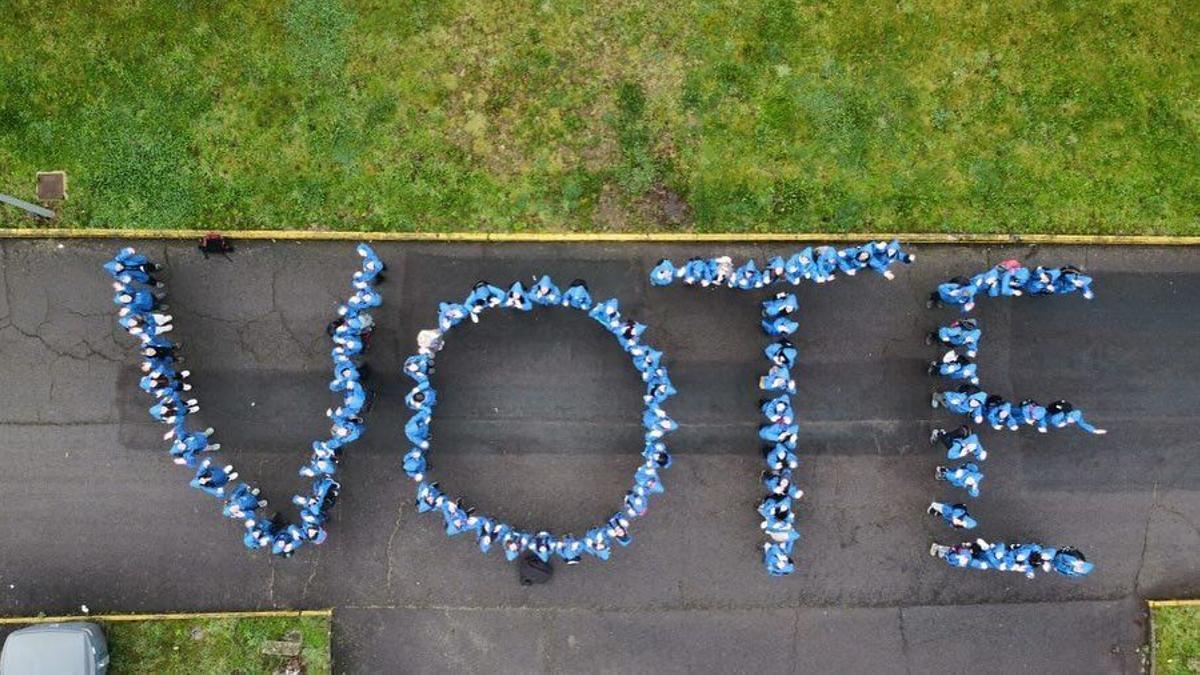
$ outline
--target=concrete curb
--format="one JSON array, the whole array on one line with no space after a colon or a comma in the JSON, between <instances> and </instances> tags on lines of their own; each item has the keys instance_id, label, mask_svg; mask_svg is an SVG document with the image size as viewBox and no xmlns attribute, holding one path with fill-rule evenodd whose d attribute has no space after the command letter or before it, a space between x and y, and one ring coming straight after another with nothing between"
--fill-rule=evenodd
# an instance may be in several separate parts
<instances>
[{"instance_id":1,"label":"concrete curb","mask_svg":"<svg viewBox=\"0 0 1200 675\"><path fill-rule=\"evenodd\" d=\"M1166 600L1149 600L1147 605L1151 608L1166 607L1200 607L1200 599L1168 599Z\"/></svg>"},{"instance_id":2,"label":"concrete curb","mask_svg":"<svg viewBox=\"0 0 1200 675\"><path fill-rule=\"evenodd\" d=\"M96 614L69 616L0 617L0 625L57 623L86 620L97 620L110 622L209 619L259 618L282 617L332 617L332 608L316 610L277 610L234 612L196 612L133 614Z\"/></svg>"},{"instance_id":3,"label":"concrete curb","mask_svg":"<svg viewBox=\"0 0 1200 675\"><path fill-rule=\"evenodd\" d=\"M895 233L636 233L529 232L525 233L452 232L378 232L287 230L235 230L222 233L234 240L308 241L360 241L532 243L691 243L718 242L743 243L770 242L858 242L881 239L899 239L906 243L924 244L1051 245L1200 246L1200 236L1110 235ZM205 234L220 230L177 230L21 228L17 229L0 229L0 239L198 239Z\"/></svg>"}]
</instances>

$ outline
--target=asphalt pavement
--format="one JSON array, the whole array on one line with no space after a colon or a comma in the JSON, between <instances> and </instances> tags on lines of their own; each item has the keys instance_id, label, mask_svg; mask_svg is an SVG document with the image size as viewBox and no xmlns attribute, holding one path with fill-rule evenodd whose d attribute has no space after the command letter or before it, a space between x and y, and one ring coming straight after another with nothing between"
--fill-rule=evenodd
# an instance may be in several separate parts
<instances>
[{"instance_id":1,"label":"asphalt pavement","mask_svg":"<svg viewBox=\"0 0 1200 675\"><path fill-rule=\"evenodd\" d=\"M736 260L792 251L785 245L379 243L377 250L390 266L369 363L379 396L363 438L348 451L337 476L344 486L324 544L284 561L243 549L237 524L221 517L215 500L187 487L188 471L172 465L140 390L132 341L115 326L110 287L99 267L123 242L8 240L0 249L0 614L162 611L335 607L336 670L350 672L500 671L719 672L1138 671L1145 634L1144 599L1200 595L1200 468L1196 402L1200 400L1200 248L917 246L917 264L899 268L891 283L873 274L800 287L798 386L802 488L795 575L769 579L760 567L757 379L764 369L757 292L649 287L645 274L659 258L728 253ZM449 540L436 516L415 513L412 485L402 470L405 380L398 371L419 329L433 325L439 300L460 299L480 277L503 285L541 273L587 280L595 297L619 297L623 312L649 325L645 339L664 351L679 394L667 407L682 427L670 438L677 462L663 475L666 489L610 561L560 567L546 586L522 587L498 551L484 557L466 535ZM440 396L430 475L486 512L528 527L580 532L615 510L631 480L640 448L640 381L614 341L578 312L544 310L528 315L492 314L451 334L434 376ZM187 242L147 241L138 248L168 265L169 302L202 411L228 459L280 507L305 483L297 474L330 406L327 324L358 260L350 243L244 242L232 256L205 259ZM924 333L953 312L925 310L924 299L939 280L985 268L1009 256L1033 265L1082 264L1095 278L1096 300L1076 296L985 301L976 312L984 332L979 365L985 387L1012 398L1070 399L1110 433L1097 437L1075 430L983 434L990 453L981 498L971 505L984 538L1079 546L1098 569L1083 580L954 570L928 556L928 543L960 538L923 512L931 499L956 496L932 477L941 455L928 444L929 429L954 420L930 408Z\"/></svg>"}]
</instances>

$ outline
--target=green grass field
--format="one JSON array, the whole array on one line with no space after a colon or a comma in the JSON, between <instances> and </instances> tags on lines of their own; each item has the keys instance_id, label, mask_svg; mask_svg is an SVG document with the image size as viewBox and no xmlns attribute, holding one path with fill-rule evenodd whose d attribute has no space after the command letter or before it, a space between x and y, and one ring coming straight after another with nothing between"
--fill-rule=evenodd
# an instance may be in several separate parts
<instances>
[{"instance_id":1,"label":"green grass field","mask_svg":"<svg viewBox=\"0 0 1200 675\"><path fill-rule=\"evenodd\" d=\"M177 619L153 621L102 622L108 640L113 674L186 674L190 675L241 673L245 675L278 673L288 662L290 657L264 655L259 652L264 641L280 641L292 630L300 633L302 644L301 659L308 675L317 675L331 673L330 640L330 619L326 616L313 617L248 617L233 619Z\"/></svg>"},{"instance_id":2,"label":"green grass field","mask_svg":"<svg viewBox=\"0 0 1200 675\"><path fill-rule=\"evenodd\" d=\"M1156 607L1151 609L1155 638L1155 672L1159 675L1191 675L1200 671L1200 607Z\"/></svg>"},{"instance_id":3,"label":"green grass field","mask_svg":"<svg viewBox=\"0 0 1200 675\"><path fill-rule=\"evenodd\" d=\"M774 0L650 2L408 0L389 4L356 0L95 2L12 0L0 25L0 191L31 199L36 170L66 169L71 197L61 208L61 226L93 227L417 230L951 231L1200 234L1200 2L1087 0L1039 2L873 1L790 2ZM0 206L0 226L29 225L14 209Z\"/></svg>"}]
</instances>

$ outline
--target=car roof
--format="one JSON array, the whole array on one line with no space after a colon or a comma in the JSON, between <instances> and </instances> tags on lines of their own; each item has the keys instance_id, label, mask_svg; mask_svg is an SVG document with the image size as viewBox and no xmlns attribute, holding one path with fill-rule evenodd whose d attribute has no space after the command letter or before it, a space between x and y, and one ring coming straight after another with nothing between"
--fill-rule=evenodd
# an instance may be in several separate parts
<instances>
[{"instance_id":1,"label":"car roof","mask_svg":"<svg viewBox=\"0 0 1200 675\"><path fill-rule=\"evenodd\" d=\"M9 635L0 654L0 675L94 675L94 661L87 632L82 626L58 625L47 625L21 629Z\"/></svg>"}]
</instances>

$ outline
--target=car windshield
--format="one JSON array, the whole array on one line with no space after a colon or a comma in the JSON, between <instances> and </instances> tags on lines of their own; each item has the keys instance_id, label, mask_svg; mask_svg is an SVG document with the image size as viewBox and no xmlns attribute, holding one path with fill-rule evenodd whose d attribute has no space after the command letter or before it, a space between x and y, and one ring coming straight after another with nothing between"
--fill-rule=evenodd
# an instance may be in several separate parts
<instances>
[{"instance_id":1,"label":"car windshield","mask_svg":"<svg viewBox=\"0 0 1200 675\"><path fill-rule=\"evenodd\" d=\"M92 658L86 634L82 631L49 630L30 632L17 632L11 635L5 643L0 661L0 672L4 675L22 675L40 673L70 675L90 675L94 672L91 666Z\"/></svg>"}]
</instances>

